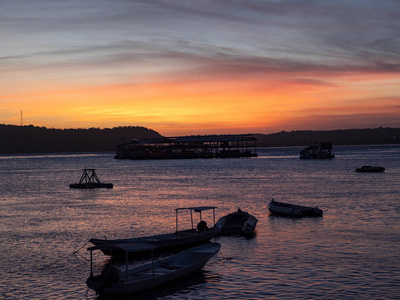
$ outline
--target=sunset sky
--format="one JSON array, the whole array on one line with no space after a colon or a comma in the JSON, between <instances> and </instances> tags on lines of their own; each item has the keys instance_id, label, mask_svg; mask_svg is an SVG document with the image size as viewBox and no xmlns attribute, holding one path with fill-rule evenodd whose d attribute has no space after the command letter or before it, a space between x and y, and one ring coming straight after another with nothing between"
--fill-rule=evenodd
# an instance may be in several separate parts
<instances>
[{"instance_id":1,"label":"sunset sky","mask_svg":"<svg viewBox=\"0 0 400 300\"><path fill-rule=\"evenodd\" d=\"M22 111L24 125L44 126L50 128L108 128L120 126L145 126L167 136L198 134L271 133L286 130L323 130L357 128L400 127L400 0L139 0L1 0L0 5L0 124L20 125Z\"/></svg>"}]
</instances>

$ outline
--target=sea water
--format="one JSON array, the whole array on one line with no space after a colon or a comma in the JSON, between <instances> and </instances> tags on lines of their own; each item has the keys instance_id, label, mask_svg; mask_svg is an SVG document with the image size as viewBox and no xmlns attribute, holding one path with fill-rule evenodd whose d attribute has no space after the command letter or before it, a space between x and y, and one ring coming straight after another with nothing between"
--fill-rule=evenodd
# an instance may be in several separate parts
<instances>
[{"instance_id":1,"label":"sea water","mask_svg":"<svg viewBox=\"0 0 400 300\"><path fill-rule=\"evenodd\" d=\"M112 153L56 154L0 156L0 299L97 299L95 293L87 288L85 282L90 272L88 247L90 238L125 238L171 232L175 230L175 208L191 206L217 206L216 219L239 208L259 218L255 238L231 237L220 237L212 239L222 245L221 252L204 267L203 271L158 289L123 298L126 299L400 299L400 146L337 146L335 150L336 158L329 160L299 160L300 147L258 149L259 157L242 159L146 160L115 160ZM290 219L269 215L268 204L272 198L279 201L319 207L325 212L323 218ZM115 184L113 189L82 190L69 188L69 184L78 182L83 168L95 168L101 181ZM379 165L386 168L385 173L356 173L355 169L364 165ZM181 214L180 229L190 228L190 217ZM211 227L214 219L211 213L203 213L203 217ZM99 252L97 261L106 262L106 257Z\"/></svg>"}]
</instances>

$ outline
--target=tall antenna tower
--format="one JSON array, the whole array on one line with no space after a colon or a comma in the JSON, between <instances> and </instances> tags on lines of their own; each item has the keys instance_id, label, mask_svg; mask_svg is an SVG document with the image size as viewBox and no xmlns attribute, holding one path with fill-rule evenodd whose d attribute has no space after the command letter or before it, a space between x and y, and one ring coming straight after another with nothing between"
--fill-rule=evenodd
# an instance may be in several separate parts
<instances>
[{"instance_id":1,"label":"tall antenna tower","mask_svg":"<svg viewBox=\"0 0 400 300\"><path fill-rule=\"evenodd\" d=\"M21 109L20 114L20 126L23 126L23 113Z\"/></svg>"}]
</instances>

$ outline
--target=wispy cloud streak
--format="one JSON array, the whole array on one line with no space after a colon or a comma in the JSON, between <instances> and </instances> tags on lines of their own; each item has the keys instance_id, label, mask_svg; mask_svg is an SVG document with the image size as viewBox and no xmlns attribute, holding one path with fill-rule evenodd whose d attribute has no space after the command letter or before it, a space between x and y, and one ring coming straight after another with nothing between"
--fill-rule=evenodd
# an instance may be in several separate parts
<instances>
[{"instance_id":1,"label":"wispy cloud streak","mask_svg":"<svg viewBox=\"0 0 400 300\"><path fill-rule=\"evenodd\" d=\"M0 48L0 68L5 75L0 82L0 100L19 94L18 86L32 87L35 93L49 82L54 86L73 89L77 86L132 85L140 83L183 82L198 80L218 84L219 81L253 81L257 90L262 86L272 87L287 96L284 85L297 87L303 98L310 97L309 103L317 103L316 97L329 98L333 91L340 104L346 103L345 92L367 94L367 85L373 82L377 87L368 93L374 97L396 94L395 86L399 83L394 76L400 72L400 2L396 0L357 0L353 1L337 0L316 1L312 0L208 0L192 1L170 0L73 0L67 1L37 0L5 0L0 3L0 40L5 41ZM306 100L291 100L286 96L287 104ZM15 103L26 101L15 96ZM276 97L269 94L265 103ZM308 107L300 107L306 115ZM262 100L255 100L258 105Z\"/></svg>"}]
</instances>

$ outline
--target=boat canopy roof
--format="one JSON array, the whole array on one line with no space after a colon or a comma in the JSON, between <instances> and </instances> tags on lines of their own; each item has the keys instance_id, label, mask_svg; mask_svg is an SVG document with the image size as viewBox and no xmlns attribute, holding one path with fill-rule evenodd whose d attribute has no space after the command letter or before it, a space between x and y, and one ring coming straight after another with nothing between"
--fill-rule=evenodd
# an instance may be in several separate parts
<instances>
[{"instance_id":1,"label":"boat canopy roof","mask_svg":"<svg viewBox=\"0 0 400 300\"><path fill-rule=\"evenodd\" d=\"M147 144L168 143L200 143L223 142L231 142L235 141L237 142L254 141L254 142L258 140L252 135L250 134L241 134L239 135L207 135L189 136L171 137L149 138L134 139L131 143L138 144Z\"/></svg>"},{"instance_id":2,"label":"boat canopy roof","mask_svg":"<svg viewBox=\"0 0 400 300\"><path fill-rule=\"evenodd\" d=\"M95 246L87 248L87 250L91 251L96 250L106 249L119 251L123 251L127 253L137 252L153 250L157 248L153 245L148 243L119 243L121 244L103 245Z\"/></svg>"},{"instance_id":3,"label":"boat canopy roof","mask_svg":"<svg viewBox=\"0 0 400 300\"><path fill-rule=\"evenodd\" d=\"M198 207L190 207L176 208L175 211L182 210L192 210L196 212L200 212L202 211L209 210L217 208L218 207L210 206L200 206Z\"/></svg>"},{"instance_id":4,"label":"boat canopy roof","mask_svg":"<svg viewBox=\"0 0 400 300\"><path fill-rule=\"evenodd\" d=\"M173 137L169 138L172 142L177 143L198 142L215 142L236 141L253 141L257 140L253 135L247 134L248 135L243 134L241 135L215 135L197 136L193 136Z\"/></svg>"}]
</instances>

